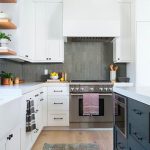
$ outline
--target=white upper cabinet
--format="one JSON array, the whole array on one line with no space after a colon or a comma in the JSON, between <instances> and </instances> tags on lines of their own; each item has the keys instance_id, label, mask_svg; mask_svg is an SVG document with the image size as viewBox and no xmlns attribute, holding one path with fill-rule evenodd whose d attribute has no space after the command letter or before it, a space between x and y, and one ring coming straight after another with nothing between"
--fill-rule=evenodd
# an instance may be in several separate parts
<instances>
[{"instance_id":1,"label":"white upper cabinet","mask_svg":"<svg viewBox=\"0 0 150 150\"><path fill-rule=\"evenodd\" d=\"M131 48L131 3L129 2L120 2L120 37L114 39L113 42L113 60L116 64L118 62L122 63L126 63L134 61L133 60L133 56Z\"/></svg>"},{"instance_id":2,"label":"white upper cabinet","mask_svg":"<svg viewBox=\"0 0 150 150\"><path fill-rule=\"evenodd\" d=\"M18 55L19 55L28 59L32 60L34 58L35 42L35 31L34 12L34 2L33 4L32 0L21 0L19 4L19 25L18 30L19 38L18 36L19 51Z\"/></svg>"},{"instance_id":3,"label":"white upper cabinet","mask_svg":"<svg viewBox=\"0 0 150 150\"><path fill-rule=\"evenodd\" d=\"M136 0L136 21L150 21L150 0Z\"/></svg>"},{"instance_id":4,"label":"white upper cabinet","mask_svg":"<svg viewBox=\"0 0 150 150\"><path fill-rule=\"evenodd\" d=\"M23 57L27 59L28 61L37 63L40 62L63 62L64 60L64 43L62 31L63 26L62 19L62 13L63 13L61 0L22 0L19 4L19 12L20 12L18 33L19 37L18 40L19 46L19 50L18 55Z\"/></svg>"},{"instance_id":5,"label":"white upper cabinet","mask_svg":"<svg viewBox=\"0 0 150 150\"><path fill-rule=\"evenodd\" d=\"M136 57L137 55L136 61L137 65L136 63L136 71L137 83L135 83L139 86L149 86L150 84L150 80L149 76L150 70L149 72L150 57L149 59L150 53L150 48L149 44L150 36L150 22L138 22L136 25L137 29L137 33L136 36L137 34L136 49Z\"/></svg>"},{"instance_id":6,"label":"white upper cabinet","mask_svg":"<svg viewBox=\"0 0 150 150\"><path fill-rule=\"evenodd\" d=\"M64 44L62 32L62 3L56 3L42 2L38 2L36 3L35 4L35 60L41 62L63 62L64 60Z\"/></svg>"},{"instance_id":7,"label":"white upper cabinet","mask_svg":"<svg viewBox=\"0 0 150 150\"><path fill-rule=\"evenodd\" d=\"M68 0L64 0L63 3L64 4L63 11L63 35L69 37L80 36L103 37L115 37L120 35L119 6L117 0Z\"/></svg>"}]
</instances>

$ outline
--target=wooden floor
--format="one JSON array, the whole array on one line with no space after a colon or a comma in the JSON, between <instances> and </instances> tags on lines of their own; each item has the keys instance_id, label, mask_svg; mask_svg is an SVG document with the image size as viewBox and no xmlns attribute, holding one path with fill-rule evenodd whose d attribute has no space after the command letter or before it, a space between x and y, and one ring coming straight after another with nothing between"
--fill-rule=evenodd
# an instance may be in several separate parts
<instances>
[{"instance_id":1,"label":"wooden floor","mask_svg":"<svg viewBox=\"0 0 150 150\"><path fill-rule=\"evenodd\" d=\"M97 143L99 145L100 149L101 150L113 150L113 135L112 131L78 131L71 130L69 131L42 131L42 132L38 138L32 149L33 150L42 150L44 143L55 144L65 144L82 143Z\"/></svg>"}]
</instances>

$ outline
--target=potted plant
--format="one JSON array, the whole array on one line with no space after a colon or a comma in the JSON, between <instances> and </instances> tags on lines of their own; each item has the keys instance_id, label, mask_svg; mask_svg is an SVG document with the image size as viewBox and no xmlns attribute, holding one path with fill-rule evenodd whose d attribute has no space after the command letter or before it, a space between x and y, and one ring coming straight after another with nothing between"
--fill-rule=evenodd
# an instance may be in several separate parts
<instances>
[{"instance_id":1,"label":"potted plant","mask_svg":"<svg viewBox=\"0 0 150 150\"><path fill-rule=\"evenodd\" d=\"M0 47L7 47L9 42L10 41L11 41L10 35L11 36L10 34L6 34L2 32L0 32Z\"/></svg>"},{"instance_id":2,"label":"potted plant","mask_svg":"<svg viewBox=\"0 0 150 150\"><path fill-rule=\"evenodd\" d=\"M1 79L1 84L4 85L10 85L12 81L13 76L12 73L7 73L3 71L2 71L0 75Z\"/></svg>"}]
</instances>

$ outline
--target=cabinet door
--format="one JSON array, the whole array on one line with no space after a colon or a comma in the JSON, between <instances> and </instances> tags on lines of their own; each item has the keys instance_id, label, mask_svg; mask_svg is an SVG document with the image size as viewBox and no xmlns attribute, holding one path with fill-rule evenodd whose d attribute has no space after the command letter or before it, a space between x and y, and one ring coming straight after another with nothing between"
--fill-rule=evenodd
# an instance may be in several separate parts
<instances>
[{"instance_id":1,"label":"cabinet door","mask_svg":"<svg viewBox=\"0 0 150 150\"><path fill-rule=\"evenodd\" d=\"M0 141L0 150L6 150L6 141L7 141L5 137L4 139Z\"/></svg>"},{"instance_id":2,"label":"cabinet door","mask_svg":"<svg viewBox=\"0 0 150 150\"><path fill-rule=\"evenodd\" d=\"M113 55L114 62L131 62L132 60L131 42L131 4L127 2L123 3L120 3L120 37L119 37L115 39L113 45L114 43L114 48L113 46L114 51Z\"/></svg>"},{"instance_id":3,"label":"cabinet door","mask_svg":"<svg viewBox=\"0 0 150 150\"><path fill-rule=\"evenodd\" d=\"M147 105L132 99L129 99L128 102L128 123L129 123L128 127L129 135L135 140L145 147L145 149L149 149L150 147L150 130L149 132L150 124L150 107Z\"/></svg>"},{"instance_id":4,"label":"cabinet door","mask_svg":"<svg viewBox=\"0 0 150 150\"><path fill-rule=\"evenodd\" d=\"M20 144L20 137L21 139L20 134L20 128L18 127L16 128L9 133L11 134L7 135L12 137L7 141L6 148L6 150L12 150L12 148L15 150L20 150L21 145Z\"/></svg>"},{"instance_id":5,"label":"cabinet door","mask_svg":"<svg viewBox=\"0 0 150 150\"><path fill-rule=\"evenodd\" d=\"M115 150L128 150L127 145L127 140L126 139L122 134L117 128L114 128L115 131L114 136L114 146Z\"/></svg>"},{"instance_id":6,"label":"cabinet door","mask_svg":"<svg viewBox=\"0 0 150 150\"><path fill-rule=\"evenodd\" d=\"M137 15L136 21L150 21L150 0L136 0L136 17Z\"/></svg>"},{"instance_id":7,"label":"cabinet door","mask_svg":"<svg viewBox=\"0 0 150 150\"><path fill-rule=\"evenodd\" d=\"M45 87L40 90L42 90L41 94L42 108L42 126L47 126L47 88Z\"/></svg>"},{"instance_id":8,"label":"cabinet door","mask_svg":"<svg viewBox=\"0 0 150 150\"><path fill-rule=\"evenodd\" d=\"M35 41L35 36L34 17L34 2L33 4L32 0L22 0L21 2L20 0L19 11L19 27L18 32L19 36L18 40L19 48L19 55L29 59L34 59Z\"/></svg>"},{"instance_id":9,"label":"cabinet door","mask_svg":"<svg viewBox=\"0 0 150 150\"><path fill-rule=\"evenodd\" d=\"M135 59L137 59L136 70L137 79L136 79L137 81L136 82L138 86L149 86L150 84L149 71L148 67L149 69L150 59L149 60L150 52L149 46L150 34L150 22L138 22L137 25L137 49L136 54L137 58Z\"/></svg>"},{"instance_id":10,"label":"cabinet door","mask_svg":"<svg viewBox=\"0 0 150 150\"><path fill-rule=\"evenodd\" d=\"M128 138L128 146L129 150L144 150L146 149L135 140L130 136Z\"/></svg>"},{"instance_id":11,"label":"cabinet door","mask_svg":"<svg viewBox=\"0 0 150 150\"><path fill-rule=\"evenodd\" d=\"M41 2L37 2L38 3L35 3L36 7L35 14L36 12L35 18L36 36L36 49L35 56L36 60L42 61L53 62L63 62L64 56L63 44L62 27L62 3L57 3Z\"/></svg>"}]
</instances>

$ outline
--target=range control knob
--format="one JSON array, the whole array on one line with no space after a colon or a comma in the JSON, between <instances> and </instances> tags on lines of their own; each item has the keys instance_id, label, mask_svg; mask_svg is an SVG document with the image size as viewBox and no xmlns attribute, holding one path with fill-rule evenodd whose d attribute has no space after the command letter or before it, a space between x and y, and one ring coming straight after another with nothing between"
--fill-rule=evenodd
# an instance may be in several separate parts
<instances>
[{"instance_id":1,"label":"range control knob","mask_svg":"<svg viewBox=\"0 0 150 150\"><path fill-rule=\"evenodd\" d=\"M113 89L111 88L109 88L109 90L111 93Z\"/></svg>"},{"instance_id":2,"label":"range control knob","mask_svg":"<svg viewBox=\"0 0 150 150\"><path fill-rule=\"evenodd\" d=\"M94 88L90 88L91 91L94 91Z\"/></svg>"},{"instance_id":3,"label":"range control knob","mask_svg":"<svg viewBox=\"0 0 150 150\"><path fill-rule=\"evenodd\" d=\"M103 88L99 88L100 91L103 91Z\"/></svg>"},{"instance_id":4,"label":"range control knob","mask_svg":"<svg viewBox=\"0 0 150 150\"><path fill-rule=\"evenodd\" d=\"M71 88L71 91L74 91L74 88Z\"/></svg>"},{"instance_id":5,"label":"range control knob","mask_svg":"<svg viewBox=\"0 0 150 150\"><path fill-rule=\"evenodd\" d=\"M80 88L80 91L84 91L84 88Z\"/></svg>"},{"instance_id":6,"label":"range control knob","mask_svg":"<svg viewBox=\"0 0 150 150\"><path fill-rule=\"evenodd\" d=\"M77 92L79 89L79 88L75 88Z\"/></svg>"},{"instance_id":7,"label":"range control knob","mask_svg":"<svg viewBox=\"0 0 150 150\"><path fill-rule=\"evenodd\" d=\"M108 92L108 88L104 88L106 92L107 90Z\"/></svg>"}]
</instances>

